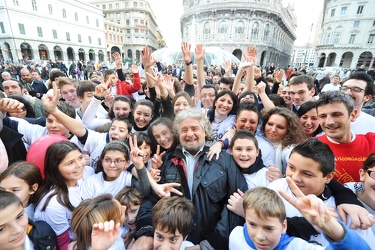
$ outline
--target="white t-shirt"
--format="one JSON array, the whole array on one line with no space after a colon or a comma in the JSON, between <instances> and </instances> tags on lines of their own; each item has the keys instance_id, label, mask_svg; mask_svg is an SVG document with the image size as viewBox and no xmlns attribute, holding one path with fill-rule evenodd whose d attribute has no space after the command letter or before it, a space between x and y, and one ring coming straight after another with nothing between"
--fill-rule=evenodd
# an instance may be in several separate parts
<instances>
[{"instance_id":1,"label":"white t-shirt","mask_svg":"<svg viewBox=\"0 0 375 250\"><path fill-rule=\"evenodd\" d=\"M268 168L263 168L258 171L254 173L250 174L244 174L248 187L248 189L251 189L257 187L267 187L270 182L269 181L266 177L267 169Z\"/></svg>"},{"instance_id":2,"label":"white t-shirt","mask_svg":"<svg viewBox=\"0 0 375 250\"><path fill-rule=\"evenodd\" d=\"M117 179L113 181L105 181L103 177L103 172L98 173L92 176L85 180L81 186L81 194L83 199L92 198L96 197L102 194L108 193L115 197L123 188L127 186L131 186L132 173L125 171L123 171Z\"/></svg>"},{"instance_id":3,"label":"white t-shirt","mask_svg":"<svg viewBox=\"0 0 375 250\"><path fill-rule=\"evenodd\" d=\"M276 162L276 155L275 150L272 144L261 136L255 135L256 138L258 142L258 146L261 151L262 159L263 163L267 168L269 165L270 164L275 164Z\"/></svg>"},{"instance_id":4,"label":"white t-shirt","mask_svg":"<svg viewBox=\"0 0 375 250\"><path fill-rule=\"evenodd\" d=\"M356 134L365 134L369 132L375 132L375 117L368 114L364 112L361 112L359 116L358 116L353 123L352 121L350 127L352 132Z\"/></svg>"},{"instance_id":5,"label":"white t-shirt","mask_svg":"<svg viewBox=\"0 0 375 250\"><path fill-rule=\"evenodd\" d=\"M26 235L24 245L23 243L23 247L22 250L34 250L34 246L32 242L29 238L28 235Z\"/></svg>"},{"instance_id":6,"label":"white t-shirt","mask_svg":"<svg viewBox=\"0 0 375 250\"><path fill-rule=\"evenodd\" d=\"M274 181L268 185L268 189L269 188L275 191L282 190L294 198L295 196L290 189L287 183L285 177ZM365 230L358 229L354 230L371 246L375 246L375 237L370 227L369 229ZM303 217L301 213L293 206L282 197L280 196L282 199L286 209L286 213L287 217ZM310 237L310 241L318 242L322 245L326 247L329 245L328 241L324 238L323 234L317 234L319 235L314 235ZM323 202L327 206L336 207L335 199L332 196ZM351 224L351 221L349 217L347 217L346 224L349 228ZM339 215L339 220L341 220L340 217Z\"/></svg>"},{"instance_id":7,"label":"white t-shirt","mask_svg":"<svg viewBox=\"0 0 375 250\"><path fill-rule=\"evenodd\" d=\"M228 115L224 120L219 123L217 123L213 121L211 124L212 124L212 128L213 140L216 141L220 140L227 131L234 126L235 115Z\"/></svg>"},{"instance_id":8,"label":"white t-shirt","mask_svg":"<svg viewBox=\"0 0 375 250\"><path fill-rule=\"evenodd\" d=\"M337 85L336 86L331 83L329 84L324 85L323 89L321 91L322 93L328 91L336 91L340 90L340 86L341 87L339 84Z\"/></svg>"},{"instance_id":9,"label":"white t-shirt","mask_svg":"<svg viewBox=\"0 0 375 250\"><path fill-rule=\"evenodd\" d=\"M74 237L70 227L70 223L72 215L72 211L60 204L57 200L57 195L54 195L50 200L45 210L43 212L42 209L49 195L55 191L53 188L49 193L46 194L38 205L35 209L34 217L36 221L41 220L47 222L52 228L55 232L57 236L59 236L69 229L69 236L73 241ZM76 186L74 187L69 187L68 189L69 195L69 199L73 207L77 207L82 200L80 192L80 187Z\"/></svg>"},{"instance_id":10,"label":"white t-shirt","mask_svg":"<svg viewBox=\"0 0 375 250\"><path fill-rule=\"evenodd\" d=\"M99 159L102 152L107 143L107 137L109 142L108 133L101 133L91 130L88 129L88 135L86 141L86 142L83 148L83 152L87 152L90 156L90 166L94 168L95 169L96 168L96 164Z\"/></svg>"}]
</instances>

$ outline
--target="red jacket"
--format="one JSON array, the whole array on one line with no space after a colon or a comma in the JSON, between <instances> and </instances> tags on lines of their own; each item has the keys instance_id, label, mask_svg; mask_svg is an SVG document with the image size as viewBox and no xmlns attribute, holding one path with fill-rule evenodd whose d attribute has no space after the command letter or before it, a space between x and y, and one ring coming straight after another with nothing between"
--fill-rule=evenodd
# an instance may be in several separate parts
<instances>
[{"instance_id":1,"label":"red jacket","mask_svg":"<svg viewBox=\"0 0 375 250\"><path fill-rule=\"evenodd\" d=\"M132 97L132 93L136 92L141 89L141 84L140 80L139 73L134 73L133 76L133 84L131 84L125 81L118 80L116 87L117 96L118 95L124 95L130 97Z\"/></svg>"}]
</instances>

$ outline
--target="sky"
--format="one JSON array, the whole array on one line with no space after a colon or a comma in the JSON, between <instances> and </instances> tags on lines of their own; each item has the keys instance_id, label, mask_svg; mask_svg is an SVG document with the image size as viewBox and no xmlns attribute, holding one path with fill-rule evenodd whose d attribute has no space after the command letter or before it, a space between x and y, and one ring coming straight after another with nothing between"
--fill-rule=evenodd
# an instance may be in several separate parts
<instances>
[{"instance_id":1,"label":"sky","mask_svg":"<svg viewBox=\"0 0 375 250\"><path fill-rule=\"evenodd\" d=\"M167 43L171 44L172 43L180 44L181 40L180 36L180 17L182 16L183 10L182 0L149 0L158 24ZM313 31L310 33L311 25L314 24L313 30L315 30L316 25L319 15L323 8L323 4L324 0L283 0L284 4L289 3L294 4L296 17L297 17L297 28L296 33L297 39L295 42L296 47L308 43L309 37L310 35L310 45L313 41L314 35Z\"/></svg>"}]
</instances>

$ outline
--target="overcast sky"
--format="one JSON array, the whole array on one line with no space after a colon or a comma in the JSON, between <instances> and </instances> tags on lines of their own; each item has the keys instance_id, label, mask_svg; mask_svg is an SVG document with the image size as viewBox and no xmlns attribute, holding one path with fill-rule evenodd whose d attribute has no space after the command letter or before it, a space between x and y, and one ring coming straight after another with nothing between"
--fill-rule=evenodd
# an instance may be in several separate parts
<instances>
[{"instance_id":1,"label":"overcast sky","mask_svg":"<svg viewBox=\"0 0 375 250\"><path fill-rule=\"evenodd\" d=\"M158 24L168 45L174 44L179 45L181 41L180 34L180 18L183 12L182 0L149 0L149 1L156 16ZM305 45L308 41L311 25L313 22L315 28L319 15L323 8L323 0L282 0L286 3L294 3L296 16L297 16L297 28L296 33L297 39L294 45ZM311 44L313 40L314 34L312 32L310 39Z\"/></svg>"}]
</instances>

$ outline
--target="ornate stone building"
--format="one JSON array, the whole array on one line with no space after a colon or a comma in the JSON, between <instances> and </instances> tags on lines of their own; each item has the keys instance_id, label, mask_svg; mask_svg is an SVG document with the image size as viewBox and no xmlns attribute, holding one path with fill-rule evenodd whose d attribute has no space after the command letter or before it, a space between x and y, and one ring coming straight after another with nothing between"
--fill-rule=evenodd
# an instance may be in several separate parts
<instances>
[{"instance_id":1,"label":"ornate stone building","mask_svg":"<svg viewBox=\"0 0 375 250\"><path fill-rule=\"evenodd\" d=\"M282 67L287 66L290 62L293 48L293 44L296 38L295 33L296 26L294 10L292 6L283 7L280 0L239 0L235 1L219 0L183 0L184 12L181 18L181 24L182 40L195 44L200 43L206 46L213 46L220 47L236 56L240 61L248 45L252 45L256 47L257 53L257 64L263 66L273 63Z\"/></svg>"},{"instance_id":2,"label":"ornate stone building","mask_svg":"<svg viewBox=\"0 0 375 250\"><path fill-rule=\"evenodd\" d=\"M339 0L325 0L322 18L322 22L319 42L316 49L318 57L316 63L318 67L333 66L354 69L360 65L364 64L367 69L375 65L374 61L375 51L375 0L361 1Z\"/></svg>"},{"instance_id":3,"label":"ornate stone building","mask_svg":"<svg viewBox=\"0 0 375 250\"><path fill-rule=\"evenodd\" d=\"M166 46L156 21L155 16L149 4L148 0L86 0L102 9L107 25L105 31L107 40L107 57L109 57L112 52L117 51L121 54L124 60L140 62L140 53L144 46L148 45L154 50ZM109 29L109 27L116 27L116 33L123 29L123 33L116 34L117 40L114 40L114 31ZM117 28L113 23L117 24Z\"/></svg>"}]
</instances>

